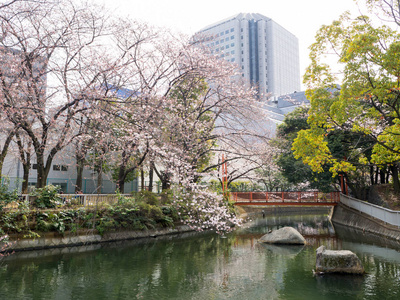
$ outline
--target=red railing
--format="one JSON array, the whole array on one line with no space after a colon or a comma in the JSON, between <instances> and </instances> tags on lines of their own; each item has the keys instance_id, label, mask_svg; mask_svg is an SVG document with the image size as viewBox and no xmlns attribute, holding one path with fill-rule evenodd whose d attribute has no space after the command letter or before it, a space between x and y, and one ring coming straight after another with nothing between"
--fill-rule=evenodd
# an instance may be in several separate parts
<instances>
[{"instance_id":1,"label":"red railing","mask_svg":"<svg viewBox=\"0 0 400 300\"><path fill-rule=\"evenodd\" d=\"M231 201L234 201L236 205L336 205L340 200L340 192L334 192L324 193L316 191L296 192L231 192L230 197Z\"/></svg>"}]
</instances>

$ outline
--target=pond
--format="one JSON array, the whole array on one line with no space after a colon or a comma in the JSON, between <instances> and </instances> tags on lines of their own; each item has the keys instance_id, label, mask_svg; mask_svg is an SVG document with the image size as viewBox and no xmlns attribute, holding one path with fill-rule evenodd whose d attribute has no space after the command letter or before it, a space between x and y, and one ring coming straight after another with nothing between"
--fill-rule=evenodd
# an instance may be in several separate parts
<instances>
[{"instance_id":1,"label":"pond","mask_svg":"<svg viewBox=\"0 0 400 300\"><path fill-rule=\"evenodd\" d=\"M195 233L148 240L140 240L65 249L46 250L15 253L3 260L0 270L0 299L218 299L392 299L400 299L400 245L385 245L378 239L343 228L334 228L325 215L309 215L307 216L268 216L249 223L243 228L225 237L207 233ZM315 249L323 244L329 249L347 249L357 253L367 272L366 276L335 275L313 276L312 270L315 266ZM256 242L265 232L285 225L296 227L306 238L307 246L281 246L263 245Z\"/></svg>"}]
</instances>

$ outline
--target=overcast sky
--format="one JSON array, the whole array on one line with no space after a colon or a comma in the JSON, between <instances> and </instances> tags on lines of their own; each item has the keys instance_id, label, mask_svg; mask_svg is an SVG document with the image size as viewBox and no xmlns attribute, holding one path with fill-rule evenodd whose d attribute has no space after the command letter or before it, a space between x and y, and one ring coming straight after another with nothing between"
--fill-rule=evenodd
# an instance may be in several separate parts
<instances>
[{"instance_id":1,"label":"overcast sky","mask_svg":"<svg viewBox=\"0 0 400 300\"><path fill-rule=\"evenodd\" d=\"M314 41L315 34L321 25L329 24L347 10L359 15L359 10L354 0L337 0L333 1L319 0L204 0L197 1L182 0L93 0L98 3L103 3L113 11L122 14L129 14L132 18L143 21L153 25L165 27L190 35L206 26L239 13L260 13L272 19L292 33L299 39L301 77L308 64L308 48Z\"/></svg>"}]
</instances>

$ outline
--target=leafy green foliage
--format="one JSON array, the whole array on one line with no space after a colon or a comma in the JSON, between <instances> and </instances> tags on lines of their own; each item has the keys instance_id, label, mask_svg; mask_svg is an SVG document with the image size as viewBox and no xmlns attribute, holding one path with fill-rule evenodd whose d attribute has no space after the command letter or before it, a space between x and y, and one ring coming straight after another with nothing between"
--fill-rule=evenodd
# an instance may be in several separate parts
<instances>
[{"instance_id":1,"label":"leafy green foliage","mask_svg":"<svg viewBox=\"0 0 400 300\"><path fill-rule=\"evenodd\" d=\"M30 195L35 197L34 204L37 208L54 208L59 204L61 204L62 200L62 199L58 193L58 187L51 185L47 185L46 187L40 188L35 189Z\"/></svg>"},{"instance_id":2,"label":"leafy green foliage","mask_svg":"<svg viewBox=\"0 0 400 300\"><path fill-rule=\"evenodd\" d=\"M0 211L6 206L11 203L13 202L17 202L18 200L18 192L15 188L13 191L9 191L9 183L6 179L5 182L2 184L0 184Z\"/></svg>"},{"instance_id":3,"label":"leafy green foliage","mask_svg":"<svg viewBox=\"0 0 400 300\"><path fill-rule=\"evenodd\" d=\"M397 165L400 160L399 126L400 122L400 78L399 33L386 26L374 27L368 16L362 16L352 19L347 13L330 25L321 27L316 36L316 41L310 48L311 63L304 77L308 89L306 93L311 102L311 107L308 120L309 128L300 131L293 143L294 157L299 158L315 172L321 172L328 167L333 176L343 172L356 181L363 175L365 168L374 164L384 169L389 165ZM345 137L342 141L336 140L337 149L330 147L333 133L340 133ZM337 64L328 64L324 61L327 53L335 53L337 57ZM342 83L338 86L339 80L335 74L343 74ZM335 152L343 154L337 156ZM343 147L338 143L344 143Z\"/></svg>"},{"instance_id":4,"label":"leafy green foliage","mask_svg":"<svg viewBox=\"0 0 400 300\"><path fill-rule=\"evenodd\" d=\"M144 202L151 205L160 205L160 201L157 195L149 191L144 191L141 191L134 194L134 196L137 202Z\"/></svg>"},{"instance_id":5,"label":"leafy green foliage","mask_svg":"<svg viewBox=\"0 0 400 300\"><path fill-rule=\"evenodd\" d=\"M277 137L274 141L275 146L281 150L276 160L276 164L278 165L281 175L285 180L280 179L277 175L275 180L284 182L286 179L289 189L290 185L295 186L295 189L311 189L317 189L323 191L330 191L332 188L332 175L327 168L322 167L321 172L319 173L312 170L309 165L305 164L302 160L295 157L291 148L294 141L300 131L310 128L307 122L309 107L300 107L288 114L287 114L282 124L278 126ZM328 146L329 142L325 145Z\"/></svg>"},{"instance_id":6,"label":"leafy green foliage","mask_svg":"<svg viewBox=\"0 0 400 300\"><path fill-rule=\"evenodd\" d=\"M146 201L139 201L121 196L118 203L95 210L88 210L81 208L74 210L40 210L36 211L23 208L18 210L0 212L0 233L22 233L26 236L34 236L38 232L56 232L63 235L68 231L76 234L80 229L97 229L100 234L110 231L125 230L140 230L153 229L159 227L170 227L174 225L174 222L180 220L176 209L171 206L157 206L147 203L154 201L153 196L150 200L143 195L149 196L149 193L142 193L142 200L146 199Z\"/></svg>"}]
</instances>

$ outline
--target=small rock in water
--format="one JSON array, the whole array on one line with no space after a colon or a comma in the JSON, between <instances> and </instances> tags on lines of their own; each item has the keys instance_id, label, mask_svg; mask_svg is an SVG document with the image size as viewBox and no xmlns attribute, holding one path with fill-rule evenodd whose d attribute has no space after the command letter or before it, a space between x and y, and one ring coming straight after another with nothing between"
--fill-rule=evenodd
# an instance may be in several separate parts
<instances>
[{"instance_id":1,"label":"small rock in water","mask_svg":"<svg viewBox=\"0 0 400 300\"><path fill-rule=\"evenodd\" d=\"M303 236L295 229L292 227L284 227L266 234L259 239L259 242L263 243L278 244L284 244L303 245L305 244L305 240Z\"/></svg>"},{"instance_id":2,"label":"small rock in water","mask_svg":"<svg viewBox=\"0 0 400 300\"><path fill-rule=\"evenodd\" d=\"M336 251L332 250L326 250L326 246L320 246L316 251L316 267L315 274L330 273L335 273L358 274L364 274L365 272L360 260L359 259L356 254L348 250L340 250Z\"/></svg>"}]
</instances>

